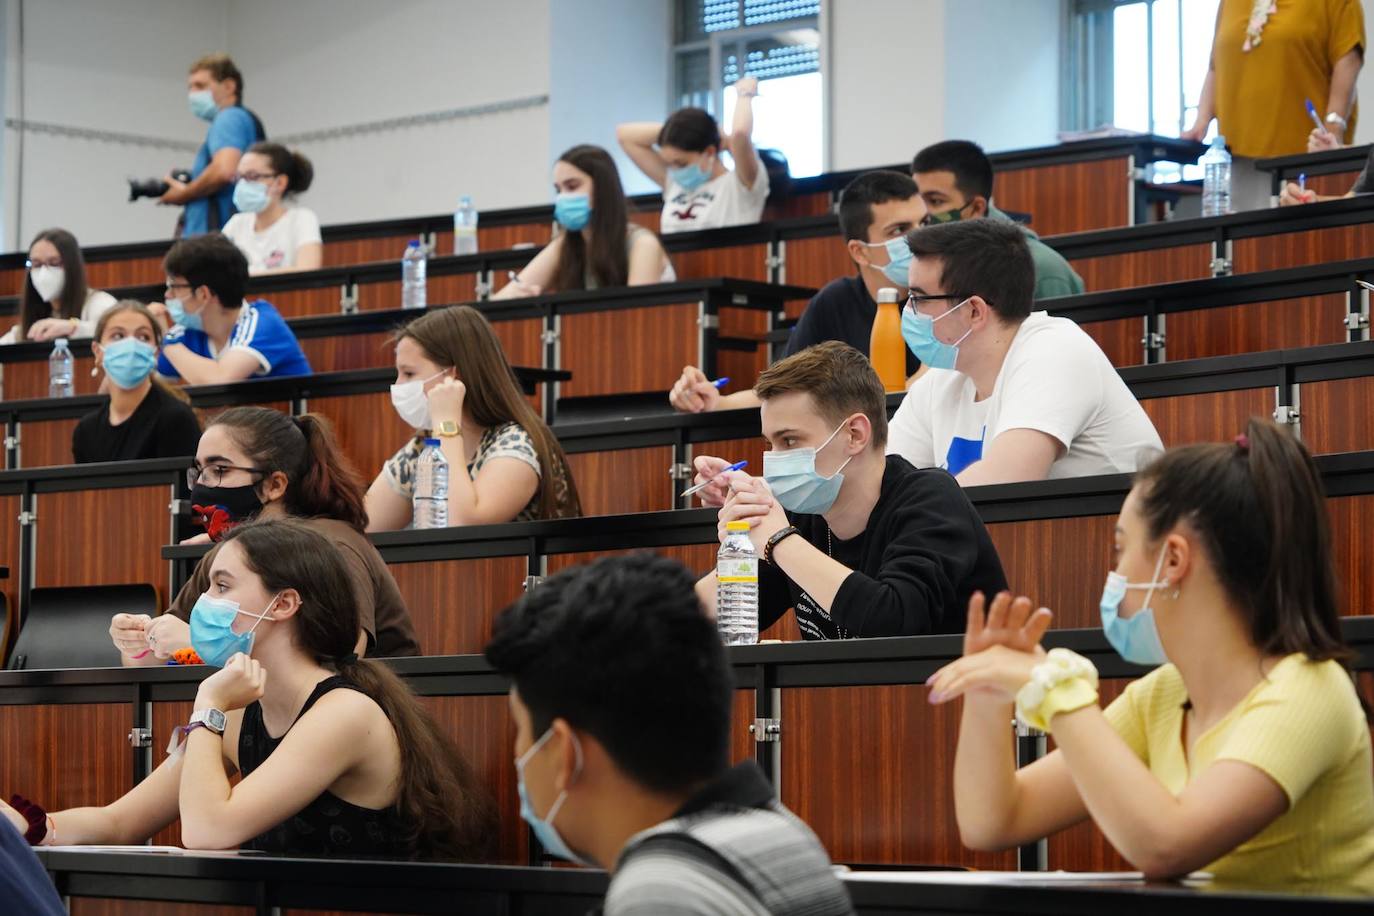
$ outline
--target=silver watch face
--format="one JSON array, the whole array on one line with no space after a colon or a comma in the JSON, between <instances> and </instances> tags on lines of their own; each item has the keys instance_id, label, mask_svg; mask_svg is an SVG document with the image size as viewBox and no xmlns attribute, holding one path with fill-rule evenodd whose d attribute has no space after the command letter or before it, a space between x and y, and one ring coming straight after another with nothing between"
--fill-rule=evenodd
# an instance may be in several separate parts
<instances>
[{"instance_id":1,"label":"silver watch face","mask_svg":"<svg viewBox=\"0 0 1374 916\"><path fill-rule=\"evenodd\" d=\"M205 710L202 716L202 720L207 727L221 734L225 731L227 720L225 713L217 709L212 709Z\"/></svg>"}]
</instances>

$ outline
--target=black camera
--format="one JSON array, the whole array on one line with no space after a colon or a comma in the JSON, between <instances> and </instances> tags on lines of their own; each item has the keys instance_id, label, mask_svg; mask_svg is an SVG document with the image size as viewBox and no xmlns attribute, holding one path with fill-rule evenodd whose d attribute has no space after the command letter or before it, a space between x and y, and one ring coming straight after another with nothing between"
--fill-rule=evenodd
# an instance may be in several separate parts
<instances>
[{"instance_id":1,"label":"black camera","mask_svg":"<svg viewBox=\"0 0 1374 916\"><path fill-rule=\"evenodd\" d=\"M130 178L128 182L129 186L129 201L133 202L143 197L159 198L166 193L169 188L168 183L160 178L152 178L140 180ZM189 183L192 179L191 173L183 169L172 171L172 176L183 183Z\"/></svg>"}]
</instances>

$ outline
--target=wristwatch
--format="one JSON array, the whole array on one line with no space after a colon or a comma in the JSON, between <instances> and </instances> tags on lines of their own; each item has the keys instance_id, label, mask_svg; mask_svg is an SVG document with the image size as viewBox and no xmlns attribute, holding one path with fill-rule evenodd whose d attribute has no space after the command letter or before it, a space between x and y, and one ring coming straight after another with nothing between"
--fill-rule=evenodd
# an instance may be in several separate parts
<instances>
[{"instance_id":1,"label":"wristwatch","mask_svg":"<svg viewBox=\"0 0 1374 916\"><path fill-rule=\"evenodd\" d=\"M193 713L184 729L186 735L195 728L203 726L208 730L220 736L224 734L227 722L226 713L213 707Z\"/></svg>"},{"instance_id":2,"label":"wristwatch","mask_svg":"<svg viewBox=\"0 0 1374 916\"><path fill-rule=\"evenodd\" d=\"M1339 132L1343 133L1347 130L1348 126L1347 120L1335 112L1331 112L1326 115L1325 121L1328 126L1339 126Z\"/></svg>"},{"instance_id":3,"label":"wristwatch","mask_svg":"<svg viewBox=\"0 0 1374 916\"><path fill-rule=\"evenodd\" d=\"M449 420L445 420L438 423L434 431L440 437L455 437L461 434L461 428L455 421Z\"/></svg>"}]
</instances>

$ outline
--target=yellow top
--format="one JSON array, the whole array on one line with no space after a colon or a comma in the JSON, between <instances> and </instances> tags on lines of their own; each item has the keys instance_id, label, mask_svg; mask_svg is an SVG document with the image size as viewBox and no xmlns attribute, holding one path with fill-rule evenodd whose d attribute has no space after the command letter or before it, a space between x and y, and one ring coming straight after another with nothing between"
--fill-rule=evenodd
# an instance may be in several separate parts
<instances>
[{"instance_id":1,"label":"yellow top","mask_svg":"<svg viewBox=\"0 0 1374 916\"><path fill-rule=\"evenodd\" d=\"M1374 769L1370 733L1351 677L1337 661L1313 662L1296 653L1282 659L1258 685L1217 724L1196 738L1191 759L1186 758L1182 735L1186 689L1177 668L1169 663L1130 685L1106 710L1108 721L1169 791L1178 796L1189 781L1220 759L1246 762L1271 777L1286 793L1290 808L1259 834L1205 868L1220 880L1251 885L1339 885L1374 893Z\"/></svg>"},{"instance_id":2,"label":"yellow top","mask_svg":"<svg viewBox=\"0 0 1374 916\"><path fill-rule=\"evenodd\" d=\"M1215 74L1215 100L1218 129L1235 155L1258 158L1306 153L1308 135L1314 126L1306 110L1305 100L1310 99L1322 120L1326 117L1334 63L1356 47L1364 48L1364 19L1360 0L1276 0L1277 10L1267 18L1258 46L1243 52L1253 0L1222 0L1212 57ZM1354 138L1356 110L1351 112L1345 143Z\"/></svg>"}]
</instances>

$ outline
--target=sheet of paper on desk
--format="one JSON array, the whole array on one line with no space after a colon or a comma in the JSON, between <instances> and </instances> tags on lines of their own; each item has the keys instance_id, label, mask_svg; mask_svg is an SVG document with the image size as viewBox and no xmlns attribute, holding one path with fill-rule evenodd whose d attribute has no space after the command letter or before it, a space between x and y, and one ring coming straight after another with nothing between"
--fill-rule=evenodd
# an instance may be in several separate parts
<instances>
[{"instance_id":1,"label":"sheet of paper on desk","mask_svg":"<svg viewBox=\"0 0 1374 916\"><path fill-rule=\"evenodd\" d=\"M107 853L114 852L149 853L171 855L238 855L238 850L211 851L193 850L172 846L132 845L56 845L43 848L52 851L97 852Z\"/></svg>"},{"instance_id":2,"label":"sheet of paper on desk","mask_svg":"<svg viewBox=\"0 0 1374 916\"><path fill-rule=\"evenodd\" d=\"M847 881L876 881L889 883L986 885L991 884L1022 884L1026 885L1092 883L1122 883L1144 881L1141 872L1071 872L1057 871L1035 872L975 871L922 871L892 871L842 872L840 876Z\"/></svg>"}]
</instances>

